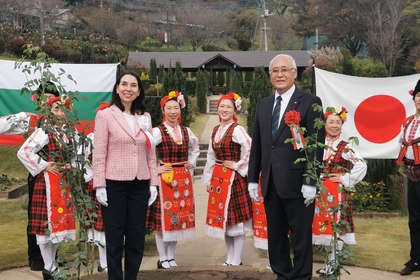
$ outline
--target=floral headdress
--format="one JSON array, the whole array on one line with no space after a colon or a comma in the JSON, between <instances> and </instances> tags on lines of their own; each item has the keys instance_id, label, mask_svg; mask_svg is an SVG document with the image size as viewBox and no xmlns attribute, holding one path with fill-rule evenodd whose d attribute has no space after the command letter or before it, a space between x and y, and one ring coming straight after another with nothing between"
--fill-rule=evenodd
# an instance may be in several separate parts
<instances>
[{"instance_id":1,"label":"floral headdress","mask_svg":"<svg viewBox=\"0 0 420 280\"><path fill-rule=\"evenodd\" d=\"M71 100L65 95L61 95L63 96L53 97L48 99L47 103L50 107L54 102L60 101L63 104L67 106L71 109L73 108L73 104Z\"/></svg>"},{"instance_id":2,"label":"floral headdress","mask_svg":"<svg viewBox=\"0 0 420 280\"><path fill-rule=\"evenodd\" d=\"M328 116L334 114L332 115L336 115L342 120L343 124L347 119L346 117L347 115L347 109L343 106L339 106L337 107L327 107L325 113L324 112L324 117L326 120Z\"/></svg>"},{"instance_id":3,"label":"floral headdress","mask_svg":"<svg viewBox=\"0 0 420 280\"><path fill-rule=\"evenodd\" d=\"M186 106L185 102L184 97L181 92L175 91L171 91L165 96L161 99L160 104L161 109L163 110L165 104L170 100L174 100L178 102L180 106L181 109L185 108ZM182 118L180 114L178 118L178 123L180 123L182 122ZM164 123L166 119L163 113L162 114L162 120Z\"/></svg>"},{"instance_id":4,"label":"floral headdress","mask_svg":"<svg viewBox=\"0 0 420 280\"><path fill-rule=\"evenodd\" d=\"M163 109L166 102L170 100L174 100L178 102L181 108L182 109L186 107L186 103L185 102L184 97L181 92L175 91L170 91L167 96L165 96L161 99L160 104L161 109Z\"/></svg>"},{"instance_id":5,"label":"floral headdress","mask_svg":"<svg viewBox=\"0 0 420 280\"><path fill-rule=\"evenodd\" d=\"M241 110L241 106L242 100L240 96L237 93L233 92L229 92L225 94L220 94L221 96L218 101L217 104L218 106L222 100L227 100L225 99L231 100L234 104L237 111Z\"/></svg>"},{"instance_id":6,"label":"floral headdress","mask_svg":"<svg viewBox=\"0 0 420 280\"><path fill-rule=\"evenodd\" d=\"M412 95L413 99L413 101L415 97L418 92L420 92L420 79L419 79L414 89L413 91L413 89L409 91L409 94Z\"/></svg>"}]
</instances>

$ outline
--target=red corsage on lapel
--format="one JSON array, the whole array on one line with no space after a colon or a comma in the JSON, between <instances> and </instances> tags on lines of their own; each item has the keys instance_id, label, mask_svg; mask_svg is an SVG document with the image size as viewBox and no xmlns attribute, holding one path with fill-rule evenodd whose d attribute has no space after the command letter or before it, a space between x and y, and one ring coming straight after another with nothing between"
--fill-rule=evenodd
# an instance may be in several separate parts
<instances>
[{"instance_id":1,"label":"red corsage on lapel","mask_svg":"<svg viewBox=\"0 0 420 280\"><path fill-rule=\"evenodd\" d=\"M285 122L290 128L292 136L294 140L293 142L294 150L300 149L304 147L305 143L305 140L301 129L300 128L300 123L301 119L300 114L297 110L292 110L285 113Z\"/></svg>"}]
</instances>

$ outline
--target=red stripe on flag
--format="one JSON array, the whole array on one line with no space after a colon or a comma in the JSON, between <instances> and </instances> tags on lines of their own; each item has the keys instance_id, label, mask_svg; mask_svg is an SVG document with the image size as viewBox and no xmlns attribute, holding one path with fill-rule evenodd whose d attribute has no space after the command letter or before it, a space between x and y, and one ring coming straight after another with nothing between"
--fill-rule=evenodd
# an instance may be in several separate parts
<instances>
[{"instance_id":1,"label":"red stripe on flag","mask_svg":"<svg viewBox=\"0 0 420 280\"><path fill-rule=\"evenodd\" d=\"M25 138L21 135L1 135L0 138L0 146L19 146L23 144L25 140ZM92 120L89 120L85 121L81 121L80 125L76 126L77 131L81 131L86 135L87 135L92 132L93 132L94 126L94 121Z\"/></svg>"}]
</instances>

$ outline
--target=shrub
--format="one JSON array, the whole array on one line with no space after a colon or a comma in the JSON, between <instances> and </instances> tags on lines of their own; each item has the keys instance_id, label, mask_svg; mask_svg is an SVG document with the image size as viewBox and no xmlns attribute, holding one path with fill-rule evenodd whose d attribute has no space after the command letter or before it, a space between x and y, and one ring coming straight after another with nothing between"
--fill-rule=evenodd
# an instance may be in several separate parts
<instances>
[{"instance_id":1,"label":"shrub","mask_svg":"<svg viewBox=\"0 0 420 280\"><path fill-rule=\"evenodd\" d=\"M202 51L225 51L225 49L217 46L213 44L209 43L206 44L201 47L202 49Z\"/></svg>"},{"instance_id":2,"label":"shrub","mask_svg":"<svg viewBox=\"0 0 420 280\"><path fill-rule=\"evenodd\" d=\"M152 87L149 87L149 88L145 90L145 95L148 96L158 96L158 92L156 88Z\"/></svg>"},{"instance_id":3,"label":"shrub","mask_svg":"<svg viewBox=\"0 0 420 280\"><path fill-rule=\"evenodd\" d=\"M20 56L23 54L23 47L26 43L25 39L24 39L21 37L15 37L10 41L11 50L15 55Z\"/></svg>"},{"instance_id":4,"label":"shrub","mask_svg":"<svg viewBox=\"0 0 420 280\"><path fill-rule=\"evenodd\" d=\"M62 62L66 62L68 59L68 52L65 50L54 50L52 54L52 58L53 57L59 61Z\"/></svg>"},{"instance_id":5,"label":"shrub","mask_svg":"<svg viewBox=\"0 0 420 280\"><path fill-rule=\"evenodd\" d=\"M197 75L196 93L198 110L201 113L206 113L207 107L207 101L206 97L207 93L207 77L205 73L200 70Z\"/></svg>"},{"instance_id":6,"label":"shrub","mask_svg":"<svg viewBox=\"0 0 420 280\"><path fill-rule=\"evenodd\" d=\"M68 58L70 62L75 63L80 63L81 61L81 53L78 51L70 53L69 52Z\"/></svg>"},{"instance_id":7,"label":"shrub","mask_svg":"<svg viewBox=\"0 0 420 280\"><path fill-rule=\"evenodd\" d=\"M2 174L0 177L0 191L5 191L9 189L12 185L20 181L16 179L8 177L6 174Z\"/></svg>"},{"instance_id":8,"label":"shrub","mask_svg":"<svg viewBox=\"0 0 420 280\"><path fill-rule=\"evenodd\" d=\"M163 85L160 83L156 83L158 84L150 84L150 86L145 90L145 94L148 96L158 96L162 95L162 93Z\"/></svg>"},{"instance_id":9,"label":"shrub","mask_svg":"<svg viewBox=\"0 0 420 280\"><path fill-rule=\"evenodd\" d=\"M83 42L81 48L81 62L84 63L92 63L94 60L94 50L90 43L88 42Z\"/></svg>"},{"instance_id":10,"label":"shrub","mask_svg":"<svg viewBox=\"0 0 420 280\"><path fill-rule=\"evenodd\" d=\"M352 62L355 76L370 77L386 77L388 76L386 68L383 64L382 62L373 60L374 59L368 58L362 58L356 57L352 59Z\"/></svg>"},{"instance_id":11,"label":"shrub","mask_svg":"<svg viewBox=\"0 0 420 280\"><path fill-rule=\"evenodd\" d=\"M217 85L219 86L223 86L225 83L225 73L220 71L218 72L217 73Z\"/></svg>"},{"instance_id":12,"label":"shrub","mask_svg":"<svg viewBox=\"0 0 420 280\"><path fill-rule=\"evenodd\" d=\"M95 58L95 63L101 64L108 63L108 57L105 55L100 55Z\"/></svg>"},{"instance_id":13,"label":"shrub","mask_svg":"<svg viewBox=\"0 0 420 280\"><path fill-rule=\"evenodd\" d=\"M389 206L391 201L391 194L388 189L385 185L383 181L372 183L365 181L363 181L356 185L356 192L351 193L353 201L354 210L359 212L367 210L384 212L389 210Z\"/></svg>"},{"instance_id":14,"label":"shrub","mask_svg":"<svg viewBox=\"0 0 420 280\"><path fill-rule=\"evenodd\" d=\"M155 96L146 96L144 102L146 109L146 111L150 114L152 121L152 126L154 127L162 123L162 117L160 107L160 99L162 98Z\"/></svg>"},{"instance_id":15,"label":"shrub","mask_svg":"<svg viewBox=\"0 0 420 280\"><path fill-rule=\"evenodd\" d=\"M196 88L196 78L188 78L190 79L186 79L185 90L185 94L192 96L195 96Z\"/></svg>"},{"instance_id":16,"label":"shrub","mask_svg":"<svg viewBox=\"0 0 420 280\"><path fill-rule=\"evenodd\" d=\"M3 53L5 50L5 40L1 38L0 39L0 53Z\"/></svg>"},{"instance_id":17,"label":"shrub","mask_svg":"<svg viewBox=\"0 0 420 280\"><path fill-rule=\"evenodd\" d=\"M46 53L50 56L53 56L53 51L54 53L55 49L52 45L48 44L43 44L45 45L41 46L41 50Z\"/></svg>"}]
</instances>

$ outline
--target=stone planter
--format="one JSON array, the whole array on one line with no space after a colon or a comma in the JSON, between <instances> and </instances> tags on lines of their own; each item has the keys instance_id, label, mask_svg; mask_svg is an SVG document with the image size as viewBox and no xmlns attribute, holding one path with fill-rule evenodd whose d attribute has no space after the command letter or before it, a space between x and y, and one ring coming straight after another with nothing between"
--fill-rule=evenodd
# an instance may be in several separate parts
<instances>
[{"instance_id":1,"label":"stone planter","mask_svg":"<svg viewBox=\"0 0 420 280\"><path fill-rule=\"evenodd\" d=\"M14 185L8 188L8 190L4 191L0 191L0 198L6 198L11 199L16 198L28 192L28 189L27 184L22 183L20 184Z\"/></svg>"}]
</instances>

